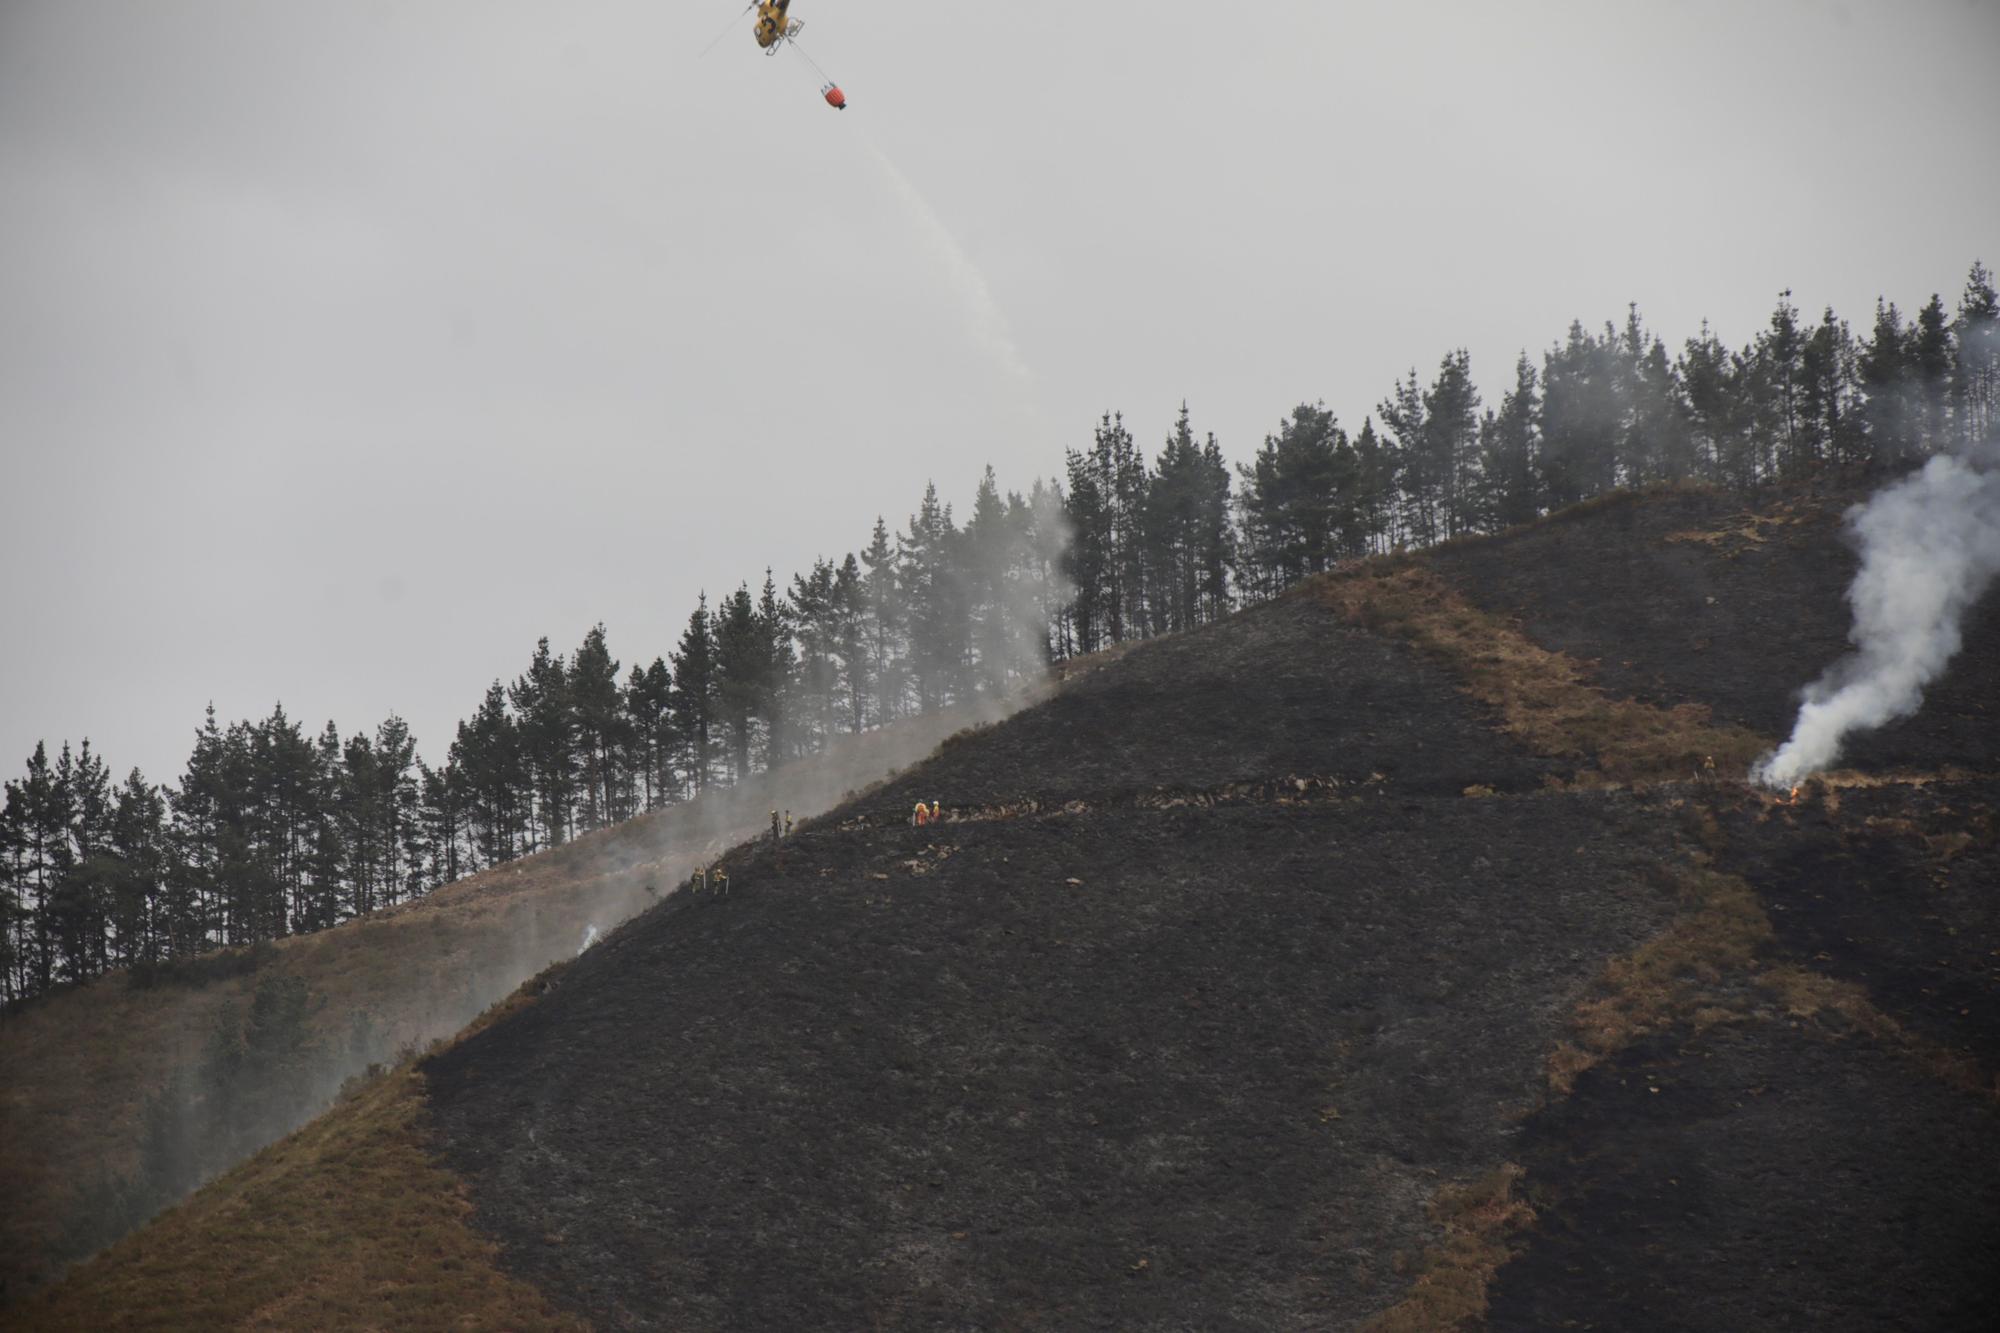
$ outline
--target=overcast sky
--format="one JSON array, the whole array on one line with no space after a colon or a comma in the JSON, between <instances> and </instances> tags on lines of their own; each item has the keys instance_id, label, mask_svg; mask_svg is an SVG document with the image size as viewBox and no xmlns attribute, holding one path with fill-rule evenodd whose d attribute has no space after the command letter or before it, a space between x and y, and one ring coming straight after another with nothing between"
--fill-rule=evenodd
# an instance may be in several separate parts
<instances>
[{"instance_id":1,"label":"overcast sky","mask_svg":"<svg viewBox=\"0 0 2000 1333\"><path fill-rule=\"evenodd\" d=\"M542 635L566 652L600 619L624 668L669 651L696 598L858 548L878 512L901 526L930 478L962 509L987 462L1011 489L1053 472L1109 408L1155 453L1181 402L1241 460L1296 402L1321 399L1355 427L1402 375L1463 344L1489 396L1579 317L1595 326L1634 302L1675 350L1706 316L1732 346L1752 337L1784 287L1811 316L1829 303L1865 332L1878 293L1912 310L1936 290L1954 303L1973 258L2000 265L2000 0L1396 0L1081 4L1074 0L794 0L806 53L847 90L849 111L827 108L806 60L762 57L734 0L0 0L0 774L15 777L36 740L91 737L115 768L174 780L210 699L226 722L271 710L347 732L402 712L433 763L493 678L515 676Z\"/></svg>"}]
</instances>

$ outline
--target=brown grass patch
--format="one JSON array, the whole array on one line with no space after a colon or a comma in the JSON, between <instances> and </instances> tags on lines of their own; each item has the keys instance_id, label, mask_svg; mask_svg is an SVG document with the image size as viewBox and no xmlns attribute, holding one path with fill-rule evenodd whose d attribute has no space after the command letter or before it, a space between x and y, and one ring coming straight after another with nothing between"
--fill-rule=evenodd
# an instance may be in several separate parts
<instances>
[{"instance_id":1,"label":"brown grass patch","mask_svg":"<svg viewBox=\"0 0 2000 1333\"><path fill-rule=\"evenodd\" d=\"M1567 1096L1579 1074L1641 1037L1683 1023L1703 1030L1739 1016L1731 1006L1717 1003L1712 989L1732 974L1748 974L1772 936L1771 924L1754 891L1742 879L1703 868L1691 868L1674 875L1683 908L1662 931L1630 954L1610 961L1572 1017L1572 1040L1558 1044L1547 1060L1549 1087L1557 1096Z\"/></svg>"},{"instance_id":2,"label":"brown grass patch","mask_svg":"<svg viewBox=\"0 0 2000 1333\"><path fill-rule=\"evenodd\" d=\"M1442 1240L1422 1257L1420 1270L1403 1299L1365 1324L1370 1333L1415 1333L1454 1328L1482 1319L1487 1310L1489 1285L1496 1271L1515 1255L1520 1238L1535 1224L1535 1213L1516 1191L1524 1169L1510 1162L1470 1181L1442 1187L1430 1205L1431 1218L1443 1230Z\"/></svg>"},{"instance_id":3,"label":"brown grass patch","mask_svg":"<svg viewBox=\"0 0 2000 1333\"><path fill-rule=\"evenodd\" d=\"M1597 772L1584 778L1620 782L1684 781L1700 777L1712 757L1717 776L1741 778L1770 744L1747 730L1714 722L1708 709L1691 703L1668 709L1611 697L1586 682L1584 666L1568 656L1539 648L1510 622L1475 608L1438 575L1409 559L1372 562L1361 569L1322 577L1313 584L1317 594L1358 626L1408 640L1455 671L1469 694L1499 711L1504 729L1538 755L1595 764Z\"/></svg>"},{"instance_id":4,"label":"brown grass patch","mask_svg":"<svg viewBox=\"0 0 2000 1333\"><path fill-rule=\"evenodd\" d=\"M1756 981L1775 995L1791 1017L1825 1022L1830 1015L1852 1028L1903 1051L1936 1078L1963 1091L2000 1101L2000 1074L1987 1075L1973 1059L1947 1049L1913 1033L1875 1007L1862 987L1790 963L1760 972Z\"/></svg>"},{"instance_id":5,"label":"brown grass patch","mask_svg":"<svg viewBox=\"0 0 2000 1333\"><path fill-rule=\"evenodd\" d=\"M309 1126L269 1147L11 1313L9 1322L22 1329L209 1328L249 1327L383 1329L579 1329L586 1326L554 1309L537 1291L497 1269L497 1246L470 1230L470 1206L459 1180L430 1161L425 1142L422 1077L407 1065L371 1082Z\"/></svg>"}]
</instances>

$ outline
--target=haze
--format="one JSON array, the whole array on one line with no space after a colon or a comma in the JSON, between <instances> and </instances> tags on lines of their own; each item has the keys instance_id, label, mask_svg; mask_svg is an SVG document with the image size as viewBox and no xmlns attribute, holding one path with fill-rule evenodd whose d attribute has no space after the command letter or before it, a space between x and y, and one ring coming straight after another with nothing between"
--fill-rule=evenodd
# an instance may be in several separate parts
<instances>
[{"instance_id":1,"label":"haze","mask_svg":"<svg viewBox=\"0 0 2000 1333\"><path fill-rule=\"evenodd\" d=\"M2000 263L2000 184L1992 167L2000 5L1988 0L1559 3L985 4L794 0L806 50L849 94L848 112L827 109L805 61L762 58L752 40L732 1L283 5L236 0L6 0L0 12L0 635L0 762L11 777L36 741L90 738L115 768L173 781L209 700L226 720L286 711L351 732L400 711L434 764L491 679L518 674L540 635L567 652L601 619L624 666L669 651L696 598L859 547L878 512L900 527L930 479L963 507L984 464L1010 489L1051 474L1111 409L1155 452L1180 403L1239 460L1299 401L1323 400L1353 426L1414 366L1426 376L1460 344L1493 401L1518 354L1638 305L1673 350L1707 317L1731 346L1749 340L1785 287L1809 317L1829 303L1864 332L1878 293L1912 311L1934 291L1953 301L1974 258Z\"/></svg>"}]
</instances>

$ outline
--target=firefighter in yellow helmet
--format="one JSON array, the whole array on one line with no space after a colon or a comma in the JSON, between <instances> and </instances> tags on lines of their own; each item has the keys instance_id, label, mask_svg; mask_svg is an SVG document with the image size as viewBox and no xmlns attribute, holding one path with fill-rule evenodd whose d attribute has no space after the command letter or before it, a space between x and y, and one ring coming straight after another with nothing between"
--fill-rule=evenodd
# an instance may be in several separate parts
<instances>
[{"instance_id":1,"label":"firefighter in yellow helmet","mask_svg":"<svg viewBox=\"0 0 2000 1333\"><path fill-rule=\"evenodd\" d=\"M929 810L925 803L920 800L915 805L912 817L912 826L921 827L929 822Z\"/></svg>"}]
</instances>

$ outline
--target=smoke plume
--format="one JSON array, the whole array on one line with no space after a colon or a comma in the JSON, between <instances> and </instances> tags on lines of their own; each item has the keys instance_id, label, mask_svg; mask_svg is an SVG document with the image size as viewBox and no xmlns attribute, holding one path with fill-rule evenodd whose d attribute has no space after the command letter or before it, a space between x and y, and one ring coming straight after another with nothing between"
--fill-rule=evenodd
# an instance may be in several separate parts
<instances>
[{"instance_id":1,"label":"smoke plume","mask_svg":"<svg viewBox=\"0 0 2000 1333\"><path fill-rule=\"evenodd\" d=\"M1855 618L1849 637L1856 649L1803 691L1804 701L1790 739L1752 768L1752 779L1773 788L1788 788L1834 762L1846 737L1916 712L1925 687L1937 678L1960 647L1962 617L2000 573L2000 474L1993 449L1978 458L1940 456L1848 512L1846 525L1861 554L1861 566L1847 593Z\"/></svg>"}]
</instances>

